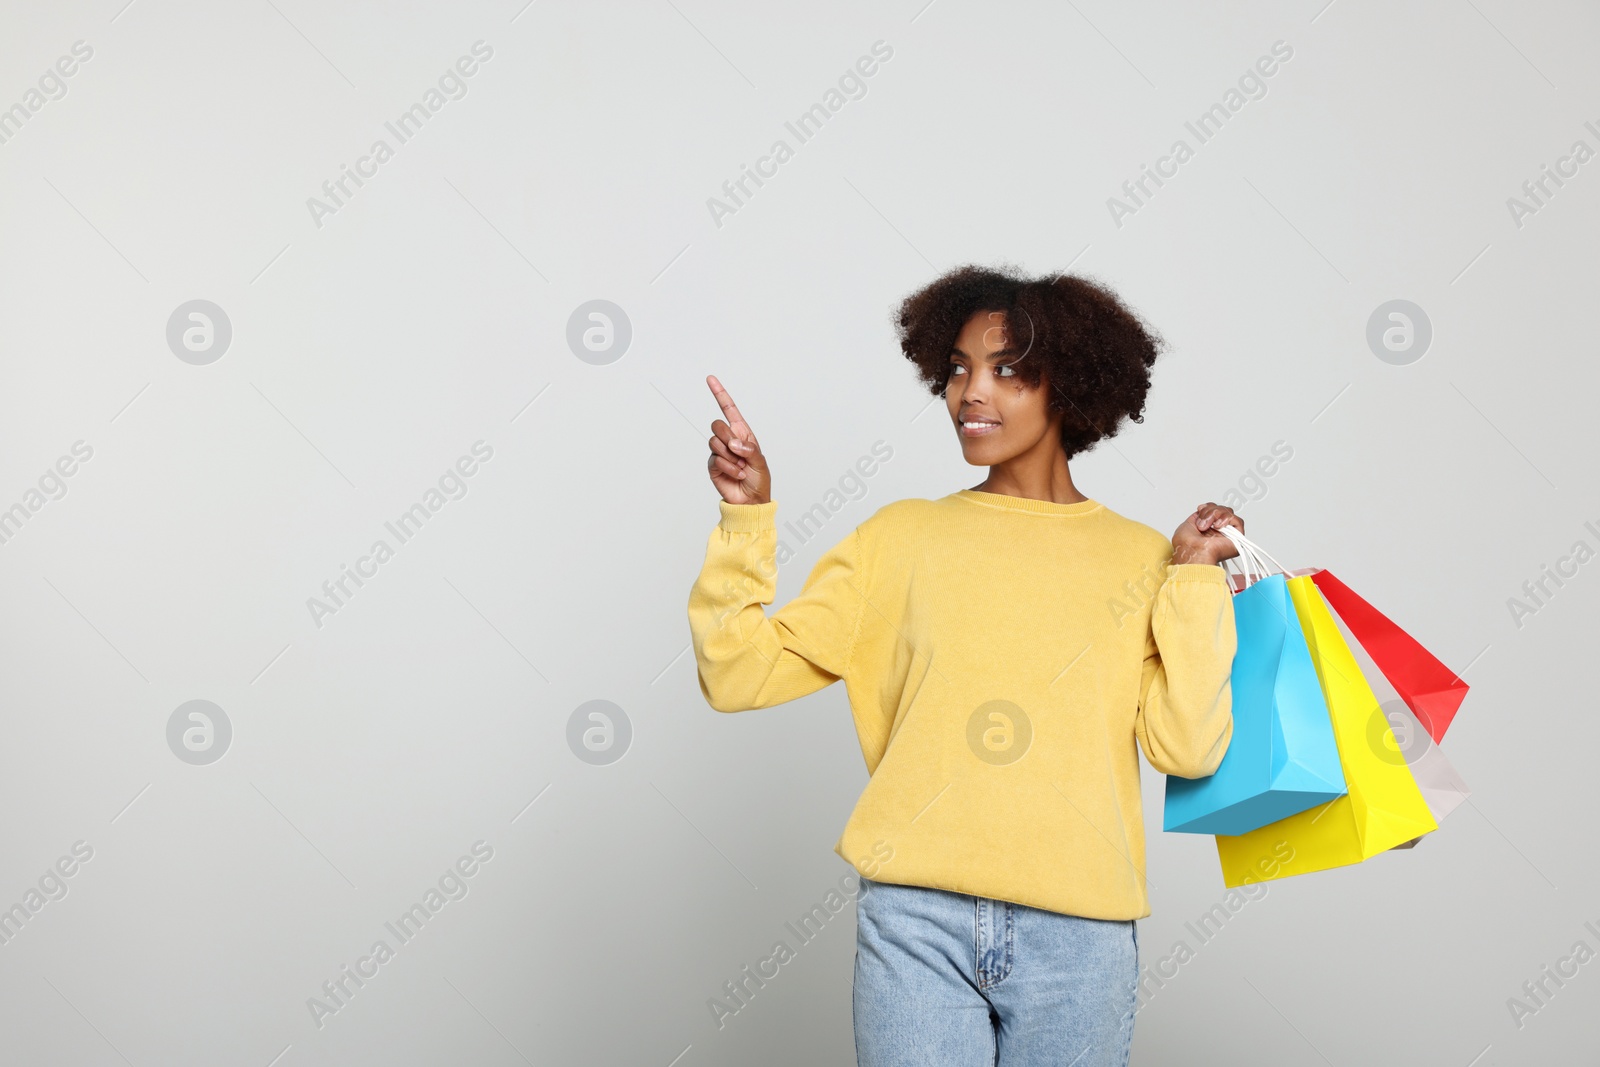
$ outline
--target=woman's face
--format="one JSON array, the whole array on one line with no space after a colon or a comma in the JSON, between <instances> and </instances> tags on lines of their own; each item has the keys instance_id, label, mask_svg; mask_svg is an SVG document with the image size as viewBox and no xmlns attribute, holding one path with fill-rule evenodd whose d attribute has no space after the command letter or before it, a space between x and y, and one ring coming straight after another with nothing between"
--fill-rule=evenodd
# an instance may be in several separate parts
<instances>
[{"instance_id":1,"label":"woman's face","mask_svg":"<svg viewBox=\"0 0 1600 1067\"><path fill-rule=\"evenodd\" d=\"M946 392L947 405L968 464L991 467L1037 446L1047 435L1055 433L1046 405L1047 379L1036 386L1027 386L1016 373L1015 366L1026 358L1026 349L1013 347L1005 312L980 310L969 319L958 336L950 360Z\"/></svg>"}]
</instances>

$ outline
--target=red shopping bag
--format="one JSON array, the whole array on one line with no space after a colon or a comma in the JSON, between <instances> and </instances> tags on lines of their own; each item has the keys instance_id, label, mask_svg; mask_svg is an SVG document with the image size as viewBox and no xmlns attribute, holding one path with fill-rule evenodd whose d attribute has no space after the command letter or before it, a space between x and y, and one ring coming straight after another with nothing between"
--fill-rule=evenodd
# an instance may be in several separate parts
<instances>
[{"instance_id":1,"label":"red shopping bag","mask_svg":"<svg viewBox=\"0 0 1600 1067\"><path fill-rule=\"evenodd\" d=\"M1325 569L1318 569L1310 575L1324 599L1350 631L1434 742L1440 742L1469 689L1467 684L1406 632Z\"/></svg>"}]
</instances>

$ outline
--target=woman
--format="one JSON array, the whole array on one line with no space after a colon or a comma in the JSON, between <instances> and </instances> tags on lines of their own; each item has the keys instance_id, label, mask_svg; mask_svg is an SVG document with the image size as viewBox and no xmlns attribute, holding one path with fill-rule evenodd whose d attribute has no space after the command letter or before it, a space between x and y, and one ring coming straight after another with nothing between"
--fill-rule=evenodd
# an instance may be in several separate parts
<instances>
[{"instance_id":1,"label":"woman","mask_svg":"<svg viewBox=\"0 0 1600 1067\"><path fill-rule=\"evenodd\" d=\"M1194 778L1215 773L1232 735L1230 672L1236 643L1230 590L1219 561L1238 554L1217 526L1245 527L1231 508L1204 502L1167 538L1078 491L1069 461L1142 413L1160 340L1104 286L1070 275L1038 278L963 266L907 298L896 315L900 346L930 391L943 397L966 462L989 469L984 481L936 500L906 499L882 507L819 559L798 597L767 618L775 589L776 511L768 462L748 424L715 376L707 380L727 419L713 422L708 467L722 510L688 606L703 696L718 712L782 704L844 679L870 779L834 849L861 874L853 1000L857 1056L862 1067L1126 1065L1139 980L1136 920L1148 915L1137 749L1160 772Z\"/></svg>"}]
</instances>

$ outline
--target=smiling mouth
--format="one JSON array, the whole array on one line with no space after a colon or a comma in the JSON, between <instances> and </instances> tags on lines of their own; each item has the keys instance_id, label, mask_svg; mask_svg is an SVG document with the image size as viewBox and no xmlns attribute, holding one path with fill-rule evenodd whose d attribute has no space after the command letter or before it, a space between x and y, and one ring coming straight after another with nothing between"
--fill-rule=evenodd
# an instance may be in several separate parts
<instances>
[{"instance_id":1,"label":"smiling mouth","mask_svg":"<svg viewBox=\"0 0 1600 1067\"><path fill-rule=\"evenodd\" d=\"M959 425L959 432L964 437L978 437L987 435L1000 431L1000 424L986 420L977 420L970 422L962 420Z\"/></svg>"}]
</instances>

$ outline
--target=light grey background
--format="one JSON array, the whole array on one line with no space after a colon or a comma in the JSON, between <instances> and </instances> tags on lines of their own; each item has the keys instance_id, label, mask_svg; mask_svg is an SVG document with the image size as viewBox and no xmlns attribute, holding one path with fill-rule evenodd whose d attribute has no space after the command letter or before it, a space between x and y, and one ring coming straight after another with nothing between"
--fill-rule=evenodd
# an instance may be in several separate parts
<instances>
[{"instance_id":1,"label":"light grey background","mask_svg":"<svg viewBox=\"0 0 1600 1067\"><path fill-rule=\"evenodd\" d=\"M94 54L0 146L0 507L11 508L80 440L94 453L1 547L0 907L17 903L78 840L94 852L0 951L0 1060L22 1064L851 1064L852 906L720 1030L706 1004L850 870L830 849L866 780L842 686L780 708L722 717L698 693L684 607L718 509L704 466L714 372L730 387L773 460L780 524L820 502L880 439L894 454L782 572L777 604L792 598L817 555L884 504L980 482L895 347L887 314L901 296L962 261L1088 272L1114 286L1169 338L1145 420L1073 465L1084 492L1163 531L1242 481L1279 440L1294 452L1240 509L1254 538L1291 566L1326 565L1421 638L1474 687L1443 747L1475 794L1416 850L1272 884L1203 947L1184 928L1226 895L1210 838L1159 833L1162 776L1144 773L1153 910L1139 934L1149 964L1186 939L1196 954L1138 1015L1134 1064L1565 1064L1594 1045L1600 962L1589 962L1519 1028L1506 1003L1600 924L1594 837L1594 623L1600 563L1589 562L1519 628L1506 602L1600 523L1594 445L1597 160L1517 226L1506 201L1600 124L1595 8L1574 2L1115 4L571 2L422 4L113 0L84 4L5 4L0 32L0 108L13 106L80 39ZM479 840L494 857L321 1028L306 1005ZM1106 205L1280 39L1294 55L1171 180L1118 227ZM319 628L306 605L479 440L494 457ZM1421 360L1393 366L1366 346L1368 316L1391 298L1424 308L1434 339ZM612 700L633 726L623 759L591 766L567 747L568 717L587 700ZM233 736L221 760L194 766L167 747L168 717L190 699L224 708ZM208 366L180 361L165 340L173 310L201 298L226 311L232 344ZM600 366L567 347L568 317L588 300L614 301L633 327L628 351ZM494 53L404 146L384 130L479 39ZM808 144L784 130L881 39L894 53ZM781 136L796 154L720 228L706 202ZM305 202L382 136L396 153L319 228Z\"/></svg>"}]
</instances>

